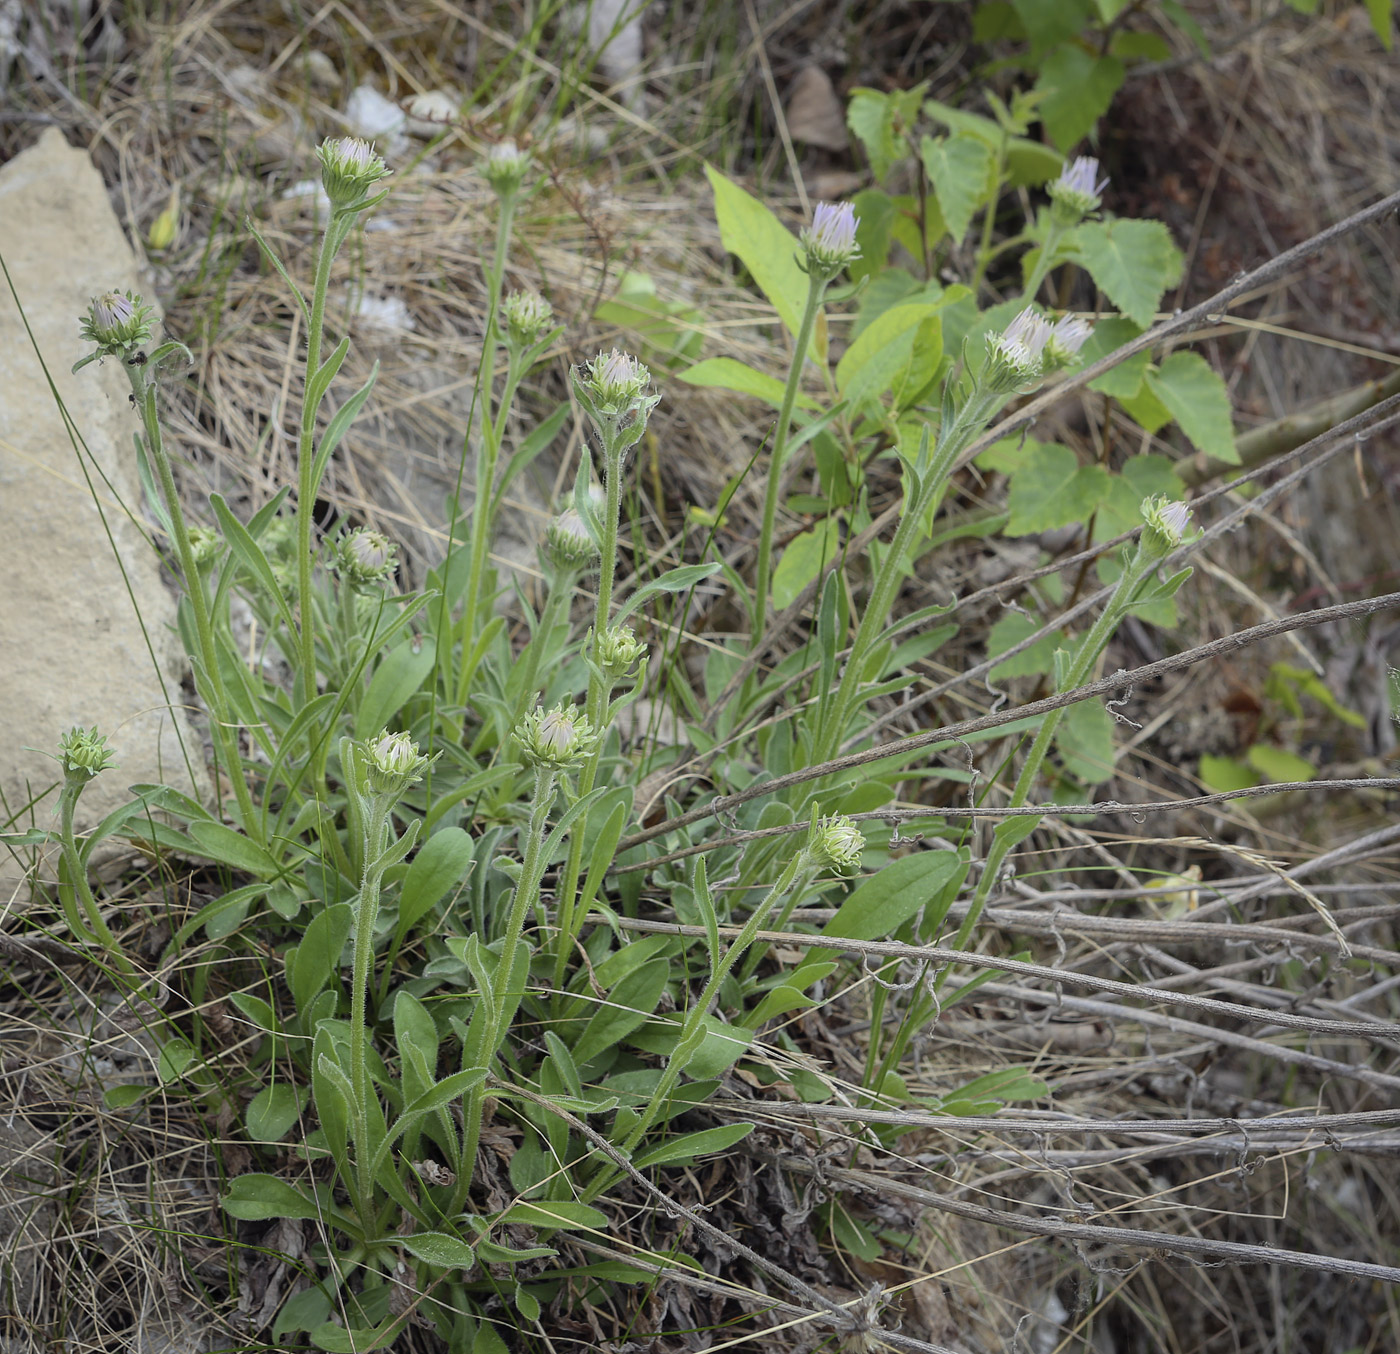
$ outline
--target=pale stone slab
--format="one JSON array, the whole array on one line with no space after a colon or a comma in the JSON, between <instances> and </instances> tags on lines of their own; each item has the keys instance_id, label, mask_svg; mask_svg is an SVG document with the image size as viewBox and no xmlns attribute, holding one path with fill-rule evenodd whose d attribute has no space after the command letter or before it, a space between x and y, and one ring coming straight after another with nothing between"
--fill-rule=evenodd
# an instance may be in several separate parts
<instances>
[{"instance_id":1,"label":"pale stone slab","mask_svg":"<svg viewBox=\"0 0 1400 1354\"><path fill-rule=\"evenodd\" d=\"M0 250L24 313L0 278L0 549L5 583L0 593L0 824L14 814L20 826L55 824L56 792L26 810L32 798L57 783L57 764L49 758L61 733L76 724L99 727L116 753L116 766L89 784L80 805L87 825L126 801L131 783L165 781L191 793L186 752L203 785L203 741L179 708L184 655L173 631L175 599L160 577L157 558L126 511L142 516L133 440L138 424L125 375L113 359L71 374L72 364L91 349L79 337L79 319L93 296L111 289L140 291L138 266L92 162L56 128L45 131L38 143L0 168ZM47 380L51 379L106 483L88 462L91 490ZM0 855L0 911L12 899L17 871Z\"/></svg>"}]
</instances>

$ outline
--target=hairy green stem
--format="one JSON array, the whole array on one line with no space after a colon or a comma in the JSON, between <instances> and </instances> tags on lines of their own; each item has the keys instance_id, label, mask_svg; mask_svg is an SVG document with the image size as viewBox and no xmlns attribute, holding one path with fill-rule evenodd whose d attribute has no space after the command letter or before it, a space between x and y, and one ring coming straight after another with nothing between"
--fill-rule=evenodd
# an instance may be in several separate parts
<instances>
[{"instance_id":1,"label":"hairy green stem","mask_svg":"<svg viewBox=\"0 0 1400 1354\"><path fill-rule=\"evenodd\" d=\"M136 972L135 966L125 956L118 941L103 917L88 883L86 871L81 861L74 828L75 808L83 786L75 778L66 778L60 793L60 833L62 852L71 883L69 892L60 884L59 895L66 919L75 941L80 943L92 939L101 945L112 962L124 975L133 976Z\"/></svg>"},{"instance_id":2,"label":"hairy green stem","mask_svg":"<svg viewBox=\"0 0 1400 1354\"><path fill-rule=\"evenodd\" d=\"M195 557L169 458L165 450L158 412L156 382L146 366L133 367L123 363L141 411L147 447L157 475L168 512L173 537L195 622L196 633L206 680L202 694L211 712L210 726L216 754L230 780L243 830L256 840L260 821L242 770L228 696L223 680L208 600Z\"/></svg>"},{"instance_id":3,"label":"hairy green stem","mask_svg":"<svg viewBox=\"0 0 1400 1354\"><path fill-rule=\"evenodd\" d=\"M298 491L296 507L299 672L297 676L298 696L303 706L316 696L315 608L312 587L312 540L316 486L313 482L315 455L315 432L319 401L304 397L298 445ZM308 386L319 372L323 339L326 299L333 260L345 233L341 212L333 210L319 246L308 328L306 378Z\"/></svg>"},{"instance_id":4,"label":"hairy green stem","mask_svg":"<svg viewBox=\"0 0 1400 1354\"><path fill-rule=\"evenodd\" d=\"M817 317L829 281L814 270L809 273L808 295L797 335L774 435L765 493L756 567L751 649L761 644L766 624L772 564L771 558L777 506L792 416Z\"/></svg>"},{"instance_id":5,"label":"hairy green stem","mask_svg":"<svg viewBox=\"0 0 1400 1354\"><path fill-rule=\"evenodd\" d=\"M361 885L355 918L350 1036L351 1077L356 1101L351 1110L355 1116L356 1168L361 1216L367 1228L372 1220L369 1212L373 1199L372 1163L369 1142L369 1096L374 1094L368 1067L367 999L374 946L374 927L379 908L385 843L392 798L373 794L364 800L364 856Z\"/></svg>"},{"instance_id":6,"label":"hairy green stem","mask_svg":"<svg viewBox=\"0 0 1400 1354\"><path fill-rule=\"evenodd\" d=\"M513 895L492 990L482 1054L482 1064L488 1067L505 1038L524 991L514 989L513 972L526 918L537 901L545 867L544 850L549 813L555 798L556 772L543 766L536 767L534 794L521 873ZM458 1190L464 1200L469 1190L480 1139L485 1084L473 1088L465 1097L463 1150Z\"/></svg>"}]
</instances>

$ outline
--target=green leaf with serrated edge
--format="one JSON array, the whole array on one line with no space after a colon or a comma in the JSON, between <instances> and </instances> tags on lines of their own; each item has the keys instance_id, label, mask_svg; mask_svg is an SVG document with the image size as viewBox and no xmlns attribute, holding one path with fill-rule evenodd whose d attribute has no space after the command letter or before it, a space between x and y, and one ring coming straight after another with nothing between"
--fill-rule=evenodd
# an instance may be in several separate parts
<instances>
[{"instance_id":1,"label":"green leaf with serrated edge","mask_svg":"<svg viewBox=\"0 0 1400 1354\"><path fill-rule=\"evenodd\" d=\"M1109 471L1098 465L1080 466L1076 455L1071 449L1055 444L1039 444L1023 461L1012 476L1008 504L1010 515L1006 530L1007 536L1023 536L1087 521L1109 489Z\"/></svg>"},{"instance_id":2,"label":"green leaf with serrated edge","mask_svg":"<svg viewBox=\"0 0 1400 1354\"><path fill-rule=\"evenodd\" d=\"M1067 43L1050 52L1040 64L1040 73L1035 89L1042 94L1038 107L1043 125L1057 148L1066 153L1091 132L1096 122L1108 109L1125 78L1125 69L1121 60L1112 56L1095 56L1076 45Z\"/></svg>"},{"instance_id":3,"label":"green leaf with serrated edge","mask_svg":"<svg viewBox=\"0 0 1400 1354\"><path fill-rule=\"evenodd\" d=\"M608 1218L600 1210L576 1201L523 1201L513 1205L495 1221L494 1226L527 1225L540 1230L589 1230L607 1233L609 1228Z\"/></svg>"},{"instance_id":4,"label":"green leaf with serrated edge","mask_svg":"<svg viewBox=\"0 0 1400 1354\"><path fill-rule=\"evenodd\" d=\"M245 1112L245 1121L249 1135L254 1141L272 1143L281 1141L300 1117L309 1097L308 1088L283 1082L265 1088L252 1098Z\"/></svg>"},{"instance_id":5,"label":"green leaf with serrated edge","mask_svg":"<svg viewBox=\"0 0 1400 1354\"><path fill-rule=\"evenodd\" d=\"M243 1220L296 1219L321 1219L325 1212L314 1199L285 1181L271 1175L254 1173L235 1177L220 1202L223 1209L232 1216Z\"/></svg>"},{"instance_id":6,"label":"green leaf with serrated edge","mask_svg":"<svg viewBox=\"0 0 1400 1354\"><path fill-rule=\"evenodd\" d=\"M716 357L700 361L679 374L679 380L698 387L725 389L760 399L777 409L781 408L784 395L784 382L773 376L759 371L730 357ZM798 407L816 409L816 402L798 391L796 401Z\"/></svg>"},{"instance_id":7,"label":"green leaf with serrated edge","mask_svg":"<svg viewBox=\"0 0 1400 1354\"><path fill-rule=\"evenodd\" d=\"M1119 402L1124 411L1147 433L1154 434L1161 428L1171 422L1171 415L1147 386L1145 382L1137 394L1131 397L1121 397Z\"/></svg>"},{"instance_id":8,"label":"green leaf with serrated edge","mask_svg":"<svg viewBox=\"0 0 1400 1354\"><path fill-rule=\"evenodd\" d=\"M800 326L808 292L808 281L796 262L802 246L769 209L708 164L705 169L714 195L715 212L724 247L740 259L794 338ZM812 356L820 362L826 357L814 334Z\"/></svg>"},{"instance_id":9,"label":"green leaf with serrated edge","mask_svg":"<svg viewBox=\"0 0 1400 1354\"><path fill-rule=\"evenodd\" d=\"M1079 250L1079 261L1117 308L1143 330L1151 324L1164 291L1179 282L1184 259L1163 223L1149 220L1117 219L1106 222L1085 222L1075 229L1072 240Z\"/></svg>"},{"instance_id":10,"label":"green leaf with serrated edge","mask_svg":"<svg viewBox=\"0 0 1400 1354\"><path fill-rule=\"evenodd\" d=\"M1113 774L1114 721L1111 714L1098 702L1090 700L1070 706L1065 710L1056 730L1056 744L1061 760L1068 771L1085 784L1096 785L1108 780Z\"/></svg>"},{"instance_id":11,"label":"green leaf with serrated edge","mask_svg":"<svg viewBox=\"0 0 1400 1354\"><path fill-rule=\"evenodd\" d=\"M882 181L903 151L903 147L895 140L889 98L887 94L871 89L858 88L852 92L846 112L847 125L863 146L871 165L872 174L877 181Z\"/></svg>"},{"instance_id":12,"label":"green leaf with serrated edge","mask_svg":"<svg viewBox=\"0 0 1400 1354\"><path fill-rule=\"evenodd\" d=\"M354 909L347 903L337 903L326 908L309 922L288 967L288 981L298 1011L305 1015L311 1001L327 985L338 978L341 958L354 923Z\"/></svg>"},{"instance_id":13,"label":"green leaf with serrated edge","mask_svg":"<svg viewBox=\"0 0 1400 1354\"><path fill-rule=\"evenodd\" d=\"M1112 539L1141 525L1141 504L1148 496L1161 495L1175 501L1183 497L1185 489L1184 483L1177 474L1170 459L1160 454L1150 453L1132 457L1125 462L1122 472L1112 476L1107 490L1100 503L1095 521L1093 538L1096 543Z\"/></svg>"},{"instance_id":14,"label":"green leaf with serrated edge","mask_svg":"<svg viewBox=\"0 0 1400 1354\"><path fill-rule=\"evenodd\" d=\"M437 1267L447 1269L470 1269L476 1262L477 1257L474 1245L457 1237L442 1232L428 1231L392 1238L393 1243L401 1247L417 1258Z\"/></svg>"},{"instance_id":15,"label":"green leaf with serrated edge","mask_svg":"<svg viewBox=\"0 0 1400 1354\"><path fill-rule=\"evenodd\" d=\"M1056 44L1076 38L1089 23L1091 11L1090 0L1011 0L1012 5L1024 28L1032 47L1032 55L1037 56Z\"/></svg>"},{"instance_id":16,"label":"green leaf with serrated edge","mask_svg":"<svg viewBox=\"0 0 1400 1354\"><path fill-rule=\"evenodd\" d=\"M994 682L1019 677L1046 674L1052 670L1054 650L1064 643L1062 634L1057 630L1028 648L992 668L988 676ZM1009 649L1041 628L1041 622L1029 616L1009 611L996 622L989 635L986 655L991 658Z\"/></svg>"},{"instance_id":17,"label":"green leaf with serrated edge","mask_svg":"<svg viewBox=\"0 0 1400 1354\"><path fill-rule=\"evenodd\" d=\"M1256 744L1251 747L1246 755L1248 764L1263 775L1266 780L1272 782L1292 782L1309 781L1315 778L1317 770L1310 762L1284 749L1263 744Z\"/></svg>"},{"instance_id":18,"label":"green leaf with serrated edge","mask_svg":"<svg viewBox=\"0 0 1400 1354\"><path fill-rule=\"evenodd\" d=\"M829 563L840 547L839 526L835 519L828 518L816 527L793 538L786 547L773 572L771 588L773 607L778 610L786 608L818 574L824 564Z\"/></svg>"},{"instance_id":19,"label":"green leaf with serrated edge","mask_svg":"<svg viewBox=\"0 0 1400 1354\"><path fill-rule=\"evenodd\" d=\"M738 1123L699 1131L679 1136L646 1151L636 1158L633 1163L638 1170L668 1164L689 1163L698 1157L711 1155L726 1150L749 1135L756 1126L751 1123Z\"/></svg>"},{"instance_id":20,"label":"green leaf with serrated edge","mask_svg":"<svg viewBox=\"0 0 1400 1354\"><path fill-rule=\"evenodd\" d=\"M1209 793L1219 793L1253 787L1261 783L1261 776L1249 767L1233 759L1206 754L1201 756L1198 768L1198 777Z\"/></svg>"},{"instance_id":21,"label":"green leaf with serrated edge","mask_svg":"<svg viewBox=\"0 0 1400 1354\"><path fill-rule=\"evenodd\" d=\"M925 136L920 145L922 163L936 194L943 217L953 244L958 244L966 233L974 213L985 201L990 190L994 164L994 152L985 142L975 136L956 134L947 138L935 139Z\"/></svg>"},{"instance_id":22,"label":"green leaf with serrated edge","mask_svg":"<svg viewBox=\"0 0 1400 1354\"><path fill-rule=\"evenodd\" d=\"M670 962L658 958L632 971L611 990L601 1006L597 1009L573 1048L573 1056L578 1063L586 1064L605 1050L611 1048L644 1023L653 1015L670 976Z\"/></svg>"},{"instance_id":23,"label":"green leaf with serrated edge","mask_svg":"<svg viewBox=\"0 0 1400 1354\"><path fill-rule=\"evenodd\" d=\"M436 658L433 645L419 637L404 641L391 650L379 663L361 700L354 727L354 737L363 740L374 737L393 724L396 715L421 686L428 673L432 671Z\"/></svg>"},{"instance_id":24,"label":"green leaf with serrated edge","mask_svg":"<svg viewBox=\"0 0 1400 1354\"><path fill-rule=\"evenodd\" d=\"M1095 322L1090 336L1080 353L1081 366L1087 367L1121 347L1142 332L1141 327L1125 317L1109 316ZM1140 391L1145 371L1150 359L1150 350L1144 349L1119 363L1102 376L1091 382L1089 388L1116 398L1133 398Z\"/></svg>"},{"instance_id":25,"label":"green leaf with serrated edge","mask_svg":"<svg viewBox=\"0 0 1400 1354\"><path fill-rule=\"evenodd\" d=\"M1157 370L1148 368L1145 379L1148 388L1168 411L1192 443L1209 457L1227 464L1239 464L1240 459L1235 446L1229 395L1222 379L1198 353L1179 351L1168 355Z\"/></svg>"}]
</instances>

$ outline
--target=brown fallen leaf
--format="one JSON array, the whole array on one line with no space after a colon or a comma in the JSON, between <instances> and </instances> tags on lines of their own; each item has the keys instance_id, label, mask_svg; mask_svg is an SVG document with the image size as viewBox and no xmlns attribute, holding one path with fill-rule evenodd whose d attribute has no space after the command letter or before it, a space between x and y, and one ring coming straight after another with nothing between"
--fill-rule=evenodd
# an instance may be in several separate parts
<instances>
[{"instance_id":1,"label":"brown fallen leaf","mask_svg":"<svg viewBox=\"0 0 1400 1354\"><path fill-rule=\"evenodd\" d=\"M784 113L792 139L822 149L838 152L847 150L849 143L842 105L829 76L818 65L808 65L801 69L792 84Z\"/></svg>"}]
</instances>

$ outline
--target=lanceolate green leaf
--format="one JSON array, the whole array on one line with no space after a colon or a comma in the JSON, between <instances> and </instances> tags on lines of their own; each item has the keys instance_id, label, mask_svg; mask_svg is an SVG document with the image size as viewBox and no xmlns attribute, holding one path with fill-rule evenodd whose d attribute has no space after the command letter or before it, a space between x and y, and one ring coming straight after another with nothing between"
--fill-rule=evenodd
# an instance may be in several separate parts
<instances>
[{"instance_id":1,"label":"lanceolate green leaf","mask_svg":"<svg viewBox=\"0 0 1400 1354\"><path fill-rule=\"evenodd\" d=\"M790 333L795 336L800 326L808 289L808 281L796 262L801 246L797 240L768 208L707 164L706 172L713 190L716 216L725 248L739 257ZM815 339L813 356L820 357Z\"/></svg>"}]
</instances>

